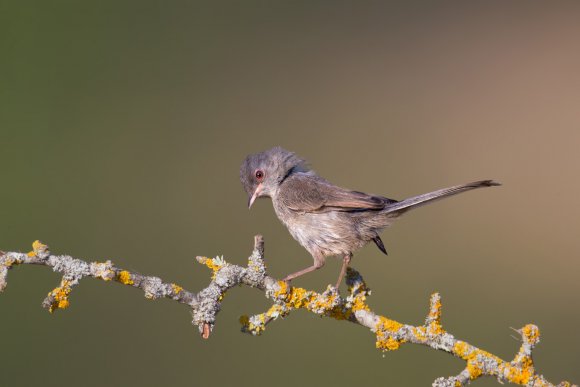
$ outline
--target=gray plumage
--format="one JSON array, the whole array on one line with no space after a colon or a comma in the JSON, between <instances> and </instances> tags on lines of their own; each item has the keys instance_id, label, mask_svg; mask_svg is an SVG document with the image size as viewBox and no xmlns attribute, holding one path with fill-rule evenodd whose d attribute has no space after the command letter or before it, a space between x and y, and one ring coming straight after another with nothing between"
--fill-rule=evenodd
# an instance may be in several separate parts
<instances>
[{"instance_id":1,"label":"gray plumage","mask_svg":"<svg viewBox=\"0 0 580 387\"><path fill-rule=\"evenodd\" d=\"M372 195L335 186L309 169L303 159L279 146L266 151L248 156L244 161L240 170L240 178L243 186L248 195L250 208L256 197L270 197L277 216L288 229L290 233L313 257L314 265L285 277L287 281L322 267L327 256L340 255L345 260L336 286L339 286L354 251L373 241L385 255L386 251L380 238L379 233L405 212L413 208L447 197L481 187L501 185L493 180L484 180L443 189L399 201L376 195Z\"/></svg>"}]
</instances>

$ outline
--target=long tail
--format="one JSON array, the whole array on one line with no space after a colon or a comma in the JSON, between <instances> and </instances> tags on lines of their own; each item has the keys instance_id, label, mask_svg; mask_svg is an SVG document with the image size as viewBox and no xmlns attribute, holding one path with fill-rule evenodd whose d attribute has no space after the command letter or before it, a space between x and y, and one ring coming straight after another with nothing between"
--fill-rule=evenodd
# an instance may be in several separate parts
<instances>
[{"instance_id":1,"label":"long tail","mask_svg":"<svg viewBox=\"0 0 580 387\"><path fill-rule=\"evenodd\" d=\"M478 188L496 186L500 186L501 184L492 180L484 180L451 187L412 197L401 201L388 204L383 211L387 213L395 213L397 212L402 213L410 209L427 204L434 201Z\"/></svg>"}]
</instances>

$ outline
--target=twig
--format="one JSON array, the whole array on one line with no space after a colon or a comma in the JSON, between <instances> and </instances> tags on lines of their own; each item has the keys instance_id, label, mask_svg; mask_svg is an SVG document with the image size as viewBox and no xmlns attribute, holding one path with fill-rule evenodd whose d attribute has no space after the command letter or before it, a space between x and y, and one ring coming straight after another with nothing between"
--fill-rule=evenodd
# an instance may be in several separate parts
<instances>
[{"instance_id":1,"label":"twig","mask_svg":"<svg viewBox=\"0 0 580 387\"><path fill-rule=\"evenodd\" d=\"M522 337L522 345L512 361L507 361L458 339L443 329L441 322L441 299L438 293L431 294L429 310L424 324L416 326L400 323L373 312L365 302L370 290L359 273L350 268L347 273L348 297L341 297L335 288L330 286L322 293L291 286L286 283L267 276L264 261L264 241L258 234L255 238L253 251L246 267L230 264L221 257L212 258L197 257L198 261L212 270L212 278L208 286L197 293L190 292L173 283L165 283L159 277L147 276L118 268L110 262L88 262L65 255L59 256L50 254L47 246L38 241L33 243L33 249L30 253L0 252L0 292L6 288L8 269L21 264L37 264L51 267L55 271L63 274L60 284L49 293L41 305L51 312L68 307L71 290L86 276L108 281L114 281L143 290L147 299L165 297L190 306L194 322L204 339L208 338L213 330L223 297L230 288L242 284L262 290L273 304L266 312L249 317L241 316L242 331L256 335L262 334L269 323L286 316L296 309L306 309L318 315L351 322L368 328L376 337L376 347L383 351L394 351L405 343L419 344L449 353L466 361L466 367L456 376L437 378L432 385L437 387L462 386L484 375L496 377L500 383L507 382L529 386L555 386L535 371L531 352L540 339L539 329L533 323L516 330ZM557 386L573 386L568 382L562 382Z\"/></svg>"}]
</instances>

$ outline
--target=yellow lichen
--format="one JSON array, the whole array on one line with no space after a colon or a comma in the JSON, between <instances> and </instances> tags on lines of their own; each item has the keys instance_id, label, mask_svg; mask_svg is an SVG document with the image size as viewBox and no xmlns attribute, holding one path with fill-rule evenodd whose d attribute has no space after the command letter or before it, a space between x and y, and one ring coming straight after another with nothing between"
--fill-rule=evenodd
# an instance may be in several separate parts
<instances>
[{"instance_id":1,"label":"yellow lichen","mask_svg":"<svg viewBox=\"0 0 580 387\"><path fill-rule=\"evenodd\" d=\"M279 287L279 289L274 293L274 297L277 298L282 296L286 294L288 290L288 286L287 282L283 281L278 281L277 283Z\"/></svg>"},{"instance_id":2,"label":"yellow lichen","mask_svg":"<svg viewBox=\"0 0 580 387\"><path fill-rule=\"evenodd\" d=\"M413 331L413 334L415 337L419 342L423 342L427 340L428 339L427 336L426 328L424 327L414 327L412 331Z\"/></svg>"},{"instance_id":3,"label":"yellow lichen","mask_svg":"<svg viewBox=\"0 0 580 387\"><path fill-rule=\"evenodd\" d=\"M377 339L376 344L376 348L385 351L390 351L397 350L400 346L402 344L406 341L402 339L398 340L388 335L386 339Z\"/></svg>"},{"instance_id":4,"label":"yellow lichen","mask_svg":"<svg viewBox=\"0 0 580 387\"><path fill-rule=\"evenodd\" d=\"M282 292L282 285L281 288L277 293L286 294L285 299L286 305L291 308L298 309L306 306L312 295L313 292L309 292L302 288L298 288L292 287L288 293Z\"/></svg>"},{"instance_id":5,"label":"yellow lichen","mask_svg":"<svg viewBox=\"0 0 580 387\"><path fill-rule=\"evenodd\" d=\"M469 349L469 345L465 342L461 341L457 341L454 345L453 349L453 353L457 355L459 357L465 360L466 360L467 353Z\"/></svg>"},{"instance_id":6,"label":"yellow lichen","mask_svg":"<svg viewBox=\"0 0 580 387\"><path fill-rule=\"evenodd\" d=\"M483 372L481 366L481 364L476 361L469 361L467 364L467 368L469 372L471 380L475 379L480 376Z\"/></svg>"},{"instance_id":7,"label":"yellow lichen","mask_svg":"<svg viewBox=\"0 0 580 387\"><path fill-rule=\"evenodd\" d=\"M134 282L131 277L131 274L127 271L125 270L120 272L119 273L117 277L118 277L118 281L126 285L132 285L135 283Z\"/></svg>"},{"instance_id":8,"label":"yellow lichen","mask_svg":"<svg viewBox=\"0 0 580 387\"><path fill-rule=\"evenodd\" d=\"M48 246L44 244L38 240L37 240L32 243L33 250L37 251L42 250L46 250Z\"/></svg>"},{"instance_id":9,"label":"yellow lichen","mask_svg":"<svg viewBox=\"0 0 580 387\"><path fill-rule=\"evenodd\" d=\"M63 280L60 285L60 286L52 290L48 295L54 297L49 307L49 312L52 313L56 309L66 309L70 304L68 300L68 296L71 291L70 282L66 280Z\"/></svg>"},{"instance_id":10,"label":"yellow lichen","mask_svg":"<svg viewBox=\"0 0 580 387\"><path fill-rule=\"evenodd\" d=\"M428 326L428 330L429 334L433 335L437 335L445 333L445 331L439 323L435 321L432 321Z\"/></svg>"},{"instance_id":11,"label":"yellow lichen","mask_svg":"<svg viewBox=\"0 0 580 387\"><path fill-rule=\"evenodd\" d=\"M205 263L207 267L215 271L220 270L218 269L222 267L219 265L214 264L213 260L211 259L207 259Z\"/></svg>"},{"instance_id":12,"label":"yellow lichen","mask_svg":"<svg viewBox=\"0 0 580 387\"><path fill-rule=\"evenodd\" d=\"M529 343L533 345L537 344L539 342L540 334L538 327L532 324L529 324L525 326L520 330Z\"/></svg>"},{"instance_id":13,"label":"yellow lichen","mask_svg":"<svg viewBox=\"0 0 580 387\"><path fill-rule=\"evenodd\" d=\"M335 304L337 300L337 294L331 292L322 294L312 291L308 291L302 288L292 287L288 288L287 282L282 281L278 281L278 290L273 293L274 298L284 302L284 307L290 309L297 309L304 308L317 314L322 315L326 315L338 319L346 319L353 312L350 309L343 311L342 307ZM360 309L364 308L361 303Z\"/></svg>"},{"instance_id":14,"label":"yellow lichen","mask_svg":"<svg viewBox=\"0 0 580 387\"><path fill-rule=\"evenodd\" d=\"M406 341L402 340L397 340L390 336L389 336L384 340L377 340L376 344L376 348L385 351L390 351L397 350L400 346L400 345Z\"/></svg>"},{"instance_id":15,"label":"yellow lichen","mask_svg":"<svg viewBox=\"0 0 580 387\"><path fill-rule=\"evenodd\" d=\"M215 259L204 257L203 256L201 263L206 265L206 266L212 270L212 279L215 279L218 270L223 267L224 263L223 259L218 258L217 256Z\"/></svg>"},{"instance_id":16,"label":"yellow lichen","mask_svg":"<svg viewBox=\"0 0 580 387\"><path fill-rule=\"evenodd\" d=\"M371 309L366 305L365 300L366 302L366 297L365 295L361 293L355 297L352 303L352 311L355 312L355 311L364 310L368 311Z\"/></svg>"},{"instance_id":17,"label":"yellow lichen","mask_svg":"<svg viewBox=\"0 0 580 387\"><path fill-rule=\"evenodd\" d=\"M526 358L522 364L521 369L512 366L509 370L507 377L511 382L523 385L527 384L534 372L532 362L530 358Z\"/></svg>"},{"instance_id":18,"label":"yellow lichen","mask_svg":"<svg viewBox=\"0 0 580 387\"><path fill-rule=\"evenodd\" d=\"M311 303L308 307L308 309L316 311L321 312L321 311L325 313L330 311L333 309L334 305L337 295L335 294L329 294L327 295L319 295L318 297L314 297L313 301Z\"/></svg>"},{"instance_id":19,"label":"yellow lichen","mask_svg":"<svg viewBox=\"0 0 580 387\"><path fill-rule=\"evenodd\" d=\"M216 264L212 258L206 258L204 262L205 265L214 271L215 271L219 270L222 266L223 265Z\"/></svg>"},{"instance_id":20,"label":"yellow lichen","mask_svg":"<svg viewBox=\"0 0 580 387\"><path fill-rule=\"evenodd\" d=\"M401 344L406 341L403 339L396 339L392 336L396 334L404 325L396 321L387 318L380 315L379 320L376 326L376 335L377 339L376 344L376 348L380 349L384 351L391 350L395 350L399 348Z\"/></svg>"},{"instance_id":21,"label":"yellow lichen","mask_svg":"<svg viewBox=\"0 0 580 387\"><path fill-rule=\"evenodd\" d=\"M430 319L438 324L440 324L441 310L441 306L442 306L441 302L439 298L437 298L436 302L432 304L429 313L429 319ZM435 293L431 295L432 298L437 294Z\"/></svg>"},{"instance_id":22,"label":"yellow lichen","mask_svg":"<svg viewBox=\"0 0 580 387\"><path fill-rule=\"evenodd\" d=\"M171 284L173 291L176 295L182 292L183 290L184 289L176 284L173 283Z\"/></svg>"},{"instance_id":23,"label":"yellow lichen","mask_svg":"<svg viewBox=\"0 0 580 387\"><path fill-rule=\"evenodd\" d=\"M396 321L386 318L387 317L380 316L380 320L378 324L377 325L377 329L386 330L390 332L390 333L394 333L400 329L400 328L404 325Z\"/></svg>"},{"instance_id":24,"label":"yellow lichen","mask_svg":"<svg viewBox=\"0 0 580 387\"><path fill-rule=\"evenodd\" d=\"M366 291L362 291L349 299L346 305L336 303L339 295L329 290L323 294L312 291L309 291L303 288L289 287L286 281L278 281L278 289L274 292L273 297L278 300L283 301L286 308L293 309L304 308L317 314L331 317L339 320L343 320L351 318L352 314L357 311L364 310L369 311L370 309L366 303Z\"/></svg>"},{"instance_id":25,"label":"yellow lichen","mask_svg":"<svg viewBox=\"0 0 580 387\"><path fill-rule=\"evenodd\" d=\"M37 240L33 242L32 245L33 250L28 253L27 255L30 257L36 256L38 253L42 253L47 251L49 247L38 240Z\"/></svg>"}]
</instances>

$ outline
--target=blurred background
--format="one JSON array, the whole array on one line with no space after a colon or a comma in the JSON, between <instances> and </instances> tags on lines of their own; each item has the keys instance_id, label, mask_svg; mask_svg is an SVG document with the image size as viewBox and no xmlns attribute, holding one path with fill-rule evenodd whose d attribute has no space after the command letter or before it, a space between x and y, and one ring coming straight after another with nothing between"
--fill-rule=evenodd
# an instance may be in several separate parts
<instances>
[{"instance_id":1,"label":"blurred background","mask_svg":"<svg viewBox=\"0 0 580 387\"><path fill-rule=\"evenodd\" d=\"M504 183L503 187L472 192L411 212L382 235L389 254L386 258L372 245L356 253L353 263L374 291L369 303L378 312L405 323L423 323L430 293L438 290L443 298L443 326L457 337L510 360L521 345L511 329L535 322L541 329L542 341L535 351L536 367L550 380L580 382L580 279L580 201L580 112L580 5L576 2L204 2L200 1L1 2L0 6L0 174L0 250L27 252L36 238L50 245L53 252L90 260L112 260L121 267L173 281L192 291L207 285L210 272L193 260L196 255L223 255L230 263L245 264L256 233L264 234L269 274L280 277L311 264L311 258L279 223L268 200L259 200L250 212L237 175L244 156L280 144L307 159L319 174L342 186L399 199L456 184L490 177ZM231 290L209 341L201 340L187 308L169 300L147 301L141 291L86 278L72 293L70 308L50 315L39 306L46 293L57 285L60 277L43 267L19 267L10 272L7 290L0 296L2 386L193 385L394 385L427 386L437 377L459 374L465 363L447 354L411 344L384 356L374 348L374 335L359 326L319 318L302 310L270 325L261 338L239 333L238 316L263 312L269 305L262 293L246 287ZM331 258L322 270L297 280L295 284L321 291L335 280L341 263ZM480 379L474 385L496 386L496 380Z\"/></svg>"}]
</instances>

